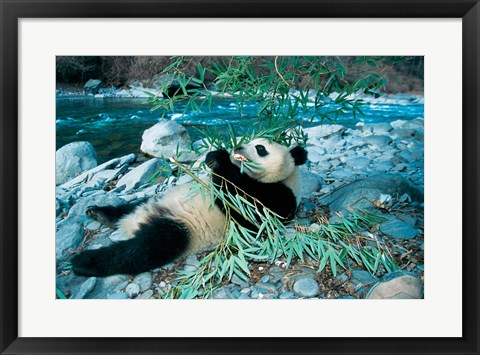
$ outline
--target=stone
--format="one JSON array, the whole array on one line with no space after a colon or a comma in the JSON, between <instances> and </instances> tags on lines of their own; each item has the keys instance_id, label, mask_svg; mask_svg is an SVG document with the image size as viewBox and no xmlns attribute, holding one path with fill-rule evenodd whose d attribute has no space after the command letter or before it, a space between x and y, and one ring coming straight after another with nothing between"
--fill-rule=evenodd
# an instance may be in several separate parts
<instances>
[{"instance_id":1,"label":"stone","mask_svg":"<svg viewBox=\"0 0 480 355\"><path fill-rule=\"evenodd\" d=\"M132 298L139 294L140 292L140 287L138 284L134 283L129 283L131 284L128 284L125 290L125 292L130 296L128 297Z\"/></svg>"},{"instance_id":2,"label":"stone","mask_svg":"<svg viewBox=\"0 0 480 355\"><path fill-rule=\"evenodd\" d=\"M88 223L85 228L89 230L97 230L101 228L101 223L98 221L93 221L89 223Z\"/></svg>"},{"instance_id":3,"label":"stone","mask_svg":"<svg viewBox=\"0 0 480 355\"><path fill-rule=\"evenodd\" d=\"M269 275L263 275L260 280L262 283L267 283L269 281L270 277Z\"/></svg>"},{"instance_id":4,"label":"stone","mask_svg":"<svg viewBox=\"0 0 480 355\"><path fill-rule=\"evenodd\" d=\"M81 285L80 289L77 294L73 297L71 298L78 299L83 299L88 297L92 292L94 290L97 283L97 278L95 277L90 277Z\"/></svg>"},{"instance_id":5,"label":"stone","mask_svg":"<svg viewBox=\"0 0 480 355\"><path fill-rule=\"evenodd\" d=\"M81 225L77 224L66 224L60 229L56 232L56 256L57 260L63 260L69 255L68 251L73 250L79 247L83 241L84 235L84 229Z\"/></svg>"},{"instance_id":6,"label":"stone","mask_svg":"<svg viewBox=\"0 0 480 355\"><path fill-rule=\"evenodd\" d=\"M365 284L370 284L377 281L377 280L378 279L371 275L368 271L364 270L352 270L351 275L351 282L355 284L355 285L360 284L367 285Z\"/></svg>"},{"instance_id":7,"label":"stone","mask_svg":"<svg viewBox=\"0 0 480 355\"><path fill-rule=\"evenodd\" d=\"M282 299L293 299L295 295L294 292L290 291L285 291L281 294L280 294L279 298Z\"/></svg>"},{"instance_id":8,"label":"stone","mask_svg":"<svg viewBox=\"0 0 480 355\"><path fill-rule=\"evenodd\" d=\"M234 284L238 285L243 288L247 288L249 285L249 283L248 282L241 279L241 278L234 274L232 277L231 282Z\"/></svg>"},{"instance_id":9,"label":"stone","mask_svg":"<svg viewBox=\"0 0 480 355\"><path fill-rule=\"evenodd\" d=\"M366 168L370 163L370 159L369 159L365 157L357 157L350 159L349 159L346 164L354 169L358 170Z\"/></svg>"},{"instance_id":10,"label":"stone","mask_svg":"<svg viewBox=\"0 0 480 355\"><path fill-rule=\"evenodd\" d=\"M129 299L129 297L127 293L123 292L117 292L119 293L115 293L108 295L107 299Z\"/></svg>"},{"instance_id":11,"label":"stone","mask_svg":"<svg viewBox=\"0 0 480 355\"><path fill-rule=\"evenodd\" d=\"M62 184L74 178L85 171L93 168L97 166L97 158L95 150L91 143L82 141L80 142L72 142L62 147L56 151L56 160L55 164L56 168L56 185Z\"/></svg>"},{"instance_id":12,"label":"stone","mask_svg":"<svg viewBox=\"0 0 480 355\"><path fill-rule=\"evenodd\" d=\"M321 204L329 206L332 213L337 211L346 216L350 215L349 208L357 209L361 208L363 209L372 210L373 206L370 201L377 200L381 194L387 194L395 197L406 194L414 201L423 202L423 191L419 188L415 186L399 174L389 174L376 175L359 180L353 182L338 188L328 195L323 196L318 200Z\"/></svg>"},{"instance_id":13,"label":"stone","mask_svg":"<svg viewBox=\"0 0 480 355\"><path fill-rule=\"evenodd\" d=\"M417 236L421 232L411 224L407 222L401 221L396 219L392 219L385 222L380 225L380 231L386 235L393 238L402 239L411 239Z\"/></svg>"},{"instance_id":14,"label":"stone","mask_svg":"<svg viewBox=\"0 0 480 355\"><path fill-rule=\"evenodd\" d=\"M397 271L392 273L389 273L382 277L377 284L370 289L366 297L368 299L423 299L423 283L419 278L412 274L405 271Z\"/></svg>"},{"instance_id":15,"label":"stone","mask_svg":"<svg viewBox=\"0 0 480 355\"><path fill-rule=\"evenodd\" d=\"M90 298L97 299L102 298L106 298L113 294L125 289L128 284L128 276L124 275L114 275L103 278L97 278L97 285L94 290L90 296Z\"/></svg>"},{"instance_id":16,"label":"stone","mask_svg":"<svg viewBox=\"0 0 480 355\"><path fill-rule=\"evenodd\" d=\"M141 292L145 291L151 287L153 283L153 279L151 274L148 272L143 272L145 273L138 274L135 278L133 282L140 286L140 290Z\"/></svg>"},{"instance_id":17,"label":"stone","mask_svg":"<svg viewBox=\"0 0 480 355\"><path fill-rule=\"evenodd\" d=\"M141 151L154 157L161 157L166 158L173 157L177 159L178 161L183 162L196 160L196 156L191 149L191 140L186 128L173 121L163 120L145 131L144 131L142 136ZM177 150L181 154L177 155Z\"/></svg>"},{"instance_id":18,"label":"stone","mask_svg":"<svg viewBox=\"0 0 480 355\"><path fill-rule=\"evenodd\" d=\"M301 196L307 198L314 192L318 192L321 188L324 182L324 180L318 175L310 171L304 169L300 169L301 183Z\"/></svg>"},{"instance_id":19,"label":"stone","mask_svg":"<svg viewBox=\"0 0 480 355\"><path fill-rule=\"evenodd\" d=\"M317 282L317 281L310 277L301 277L297 279L297 280L294 284L293 289L295 293L296 294L301 297L313 297L319 294L319 286Z\"/></svg>"},{"instance_id":20,"label":"stone","mask_svg":"<svg viewBox=\"0 0 480 355\"><path fill-rule=\"evenodd\" d=\"M116 242L128 240L130 237L125 234L121 229L116 230L110 234L109 238L112 242Z\"/></svg>"},{"instance_id":21,"label":"stone","mask_svg":"<svg viewBox=\"0 0 480 355\"><path fill-rule=\"evenodd\" d=\"M270 283L266 282L260 282L255 284L255 286L259 293L265 294L270 293L276 293L276 286Z\"/></svg>"},{"instance_id":22,"label":"stone","mask_svg":"<svg viewBox=\"0 0 480 355\"><path fill-rule=\"evenodd\" d=\"M323 124L325 125L321 125L309 128L304 129L304 130L308 135L310 139L328 138L335 135L341 135L346 129L344 126L335 124Z\"/></svg>"},{"instance_id":23,"label":"stone","mask_svg":"<svg viewBox=\"0 0 480 355\"><path fill-rule=\"evenodd\" d=\"M230 299L234 298L230 291L227 288L223 287L214 291L212 297L214 299Z\"/></svg>"},{"instance_id":24,"label":"stone","mask_svg":"<svg viewBox=\"0 0 480 355\"><path fill-rule=\"evenodd\" d=\"M148 290L143 293L137 296L136 299L151 299L154 293L152 290Z\"/></svg>"},{"instance_id":25,"label":"stone","mask_svg":"<svg viewBox=\"0 0 480 355\"><path fill-rule=\"evenodd\" d=\"M124 186L123 191L129 191L138 187L146 183L152 183L155 178L161 175L165 176L170 173L170 167L168 164L161 160L155 158L149 160L142 164L138 166L123 176L116 184L117 188Z\"/></svg>"},{"instance_id":26,"label":"stone","mask_svg":"<svg viewBox=\"0 0 480 355\"><path fill-rule=\"evenodd\" d=\"M392 141L392 138L388 136L384 135L374 135L370 136L364 137L364 140L368 143L374 145L376 145L382 147L389 145Z\"/></svg>"},{"instance_id":27,"label":"stone","mask_svg":"<svg viewBox=\"0 0 480 355\"><path fill-rule=\"evenodd\" d=\"M120 158L116 158L112 159L85 172L61 185L60 188L65 189L69 189L77 185L82 184L90 180L99 172L112 168L119 168L121 169L123 165L127 165L133 162L136 158L135 154L131 154L127 155Z\"/></svg>"},{"instance_id":28,"label":"stone","mask_svg":"<svg viewBox=\"0 0 480 355\"><path fill-rule=\"evenodd\" d=\"M375 135L379 135L388 133L388 132L392 131L393 127L387 122L382 122L378 123L369 123L364 125L363 130L364 131L366 131L371 130Z\"/></svg>"},{"instance_id":29,"label":"stone","mask_svg":"<svg viewBox=\"0 0 480 355\"><path fill-rule=\"evenodd\" d=\"M103 85L101 81L102 80L94 79L89 79L84 85L83 89L84 89L85 94L90 94L94 95L98 93L99 90Z\"/></svg>"}]
</instances>

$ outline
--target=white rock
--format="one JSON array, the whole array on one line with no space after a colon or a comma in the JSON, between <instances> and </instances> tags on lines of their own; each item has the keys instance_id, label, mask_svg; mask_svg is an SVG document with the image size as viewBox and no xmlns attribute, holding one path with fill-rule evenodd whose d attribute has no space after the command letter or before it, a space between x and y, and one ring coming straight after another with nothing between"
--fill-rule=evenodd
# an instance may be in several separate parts
<instances>
[{"instance_id":1,"label":"white rock","mask_svg":"<svg viewBox=\"0 0 480 355\"><path fill-rule=\"evenodd\" d=\"M197 160L195 153L191 151L191 140L186 128L173 121L163 120L150 128L144 131L142 138L141 151L155 157L163 157L165 158L174 157L181 162ZM179 153L177 156L177 147Z\"/></svg>"},{"instance_id":2,"label":"white rock","mask_svg":"<svg viewBox=\"0 0 480 355\"><path fill-rule=\"evenodd\" d=\"M97 158L96 153L92 145L88 142L72 142L57 150L56 155L56 184L58 185L66 182L85 171L97 166Z\"/></svg>"},{"instance_id":3,"label":"white rock","mask_svg":"<svg viewBox=\"0 0 480 355\"><path fill-rule=\"evenodd\" d=\"M123 176L116 184L117 188L124 186L126 188L122 191L128 191L138 187L150 181L154 178L156 174L161 173L170 169L169 165L162 161L158 159L154 158L149 160L146 162L135 168Z\"/></svg>"}]
</instances>

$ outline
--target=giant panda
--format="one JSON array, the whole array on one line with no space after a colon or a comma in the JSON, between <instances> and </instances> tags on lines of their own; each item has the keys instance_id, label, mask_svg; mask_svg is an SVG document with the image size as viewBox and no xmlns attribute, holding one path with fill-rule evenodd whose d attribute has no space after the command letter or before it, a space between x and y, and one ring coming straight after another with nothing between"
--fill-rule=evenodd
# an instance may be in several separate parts
<instances>
[{"instance_id":1,"label":"giant panda","mask_svg":"<svg viewBox=\"0 0 480 355\"><path fill-rule=\"evenodd\" d=\"M76 275L91 276L105 276L115 274L135 274L159 267L183 256L211 249L218 245L224 236L226 225L225 207L219 198L212 207L210 197L197 192L193 197L189 184L174 187L159 197L154 197L140 205L108 206L93 206L86 209L87 215L109 226L120 228L128 239L100 249L83 251L72 259L72 268ZM300 173L298 167L307 161L307 151L299 145L290 149L283 145L260 138L235 148L230 154L225 150L210 151L207 155L205 161L212 171L212 182L220 189L234 193L246 193L245 198L254 197L265 206L286 220L293 219L300 200ZM240 225L252 229L256 228L235 211L231 211L231 215ZM253 162L261 166L257 169L241 169L241 163L246 161Z\"/></svg>"}]
</instances>

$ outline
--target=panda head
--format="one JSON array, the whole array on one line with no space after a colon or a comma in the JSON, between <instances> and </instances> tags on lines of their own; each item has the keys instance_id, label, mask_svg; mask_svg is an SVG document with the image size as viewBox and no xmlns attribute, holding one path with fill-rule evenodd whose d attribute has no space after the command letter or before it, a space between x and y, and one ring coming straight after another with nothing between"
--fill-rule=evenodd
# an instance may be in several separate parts
<instances>
[{"instance_id":1,"label":"panda head","mask_svg":"<svg viewBox=\"0 0 480 355\"><path fill-rule=\"evenodd\" d=\"M260 138L235 148L232 152L231 159L232 163L240 167L242 162L249 161L257 164L262 167L258 169L245 169L244 172L252 178L259 182L268 183L280 182L286 179L296 171L296 166L305 164L307 157L307 152L304 148L297 146L290 149L283 145L274 142L270 142L266 139Z\"/></svg>"}]
</instances>

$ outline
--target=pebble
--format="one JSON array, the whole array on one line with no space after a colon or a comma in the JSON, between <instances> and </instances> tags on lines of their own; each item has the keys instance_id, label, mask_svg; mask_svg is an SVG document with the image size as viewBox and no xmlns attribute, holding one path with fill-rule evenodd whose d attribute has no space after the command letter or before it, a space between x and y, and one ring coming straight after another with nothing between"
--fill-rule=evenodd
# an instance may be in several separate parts
<instances>
[{"instance_id":1,"label":"pebble","mask_svg":"<svg viewBox=\"0 0 480 355\"><path fill-rule=\"evenodd\" d=\"M130 283L126 288L125 290L126 292L129 296L131 298L139 294L140 290L140 288L138 284L134 283Z\"/></svg>"},{"instance_id":2,"label":"pebble","mask_svg":"<svg viewBox=\"0 0 480 355\"><path fill-rule=\"evenodd\" d=\"M317 281L310 277L303 277L298 279L295 283L293 287L294 292L299 296L302 297L313 297L319 294L319 286L317 282Z\"/></svg>"},{"instance_id":3,"label":"pebble","mask_svg":"<svg viewBox=\"0 0 480 355\"><path fill-rule=\"evenodd\" d=\"M294 292L290 291L285 291L281 294L280 294L279 298L282 299L290 299L294 298L295 295Z\"/></svg>"},{"instance_id":4,"label":"pebble","mask_svg":"<svg viewBox=\"0 0 480 355\"><path fill-rule=\"evenodd\" d=\"M230 299L234 298L230 291L227 288L223 287L222 288L215 290L212 296L213 299Z\"/></svg>"},{"instance_id":5,"label":"pebble","mask_svg":"<svg viewBox=\"0 0 480 355\"><path fill-rule=\"evenodd\" d=\"M261 280L262 283L267 283L269 281L270 277L269 275L263 275L260 280Z\"/></svg>"},{"instance_id":6,"label":"pebble","mask_svg":"<svg viewBox=\"0 0 480 355\"><path fill-rule=\"evenodd\" d=\"M164 288L168 285L163 281L162 281L158 284L160 288Z\"/></svg>"},{"instance_id":7,"label":"pebble","mask_svg":"<svg viewBox=\"0 0 480 355\"><path fill-rule=\"evenodd\" d=\"M86 229L91 230L99 230L97 229L101 228L101 223L98 221L93 221L89 223L86 227Z\"/></svg>"},{"instance_id":8,"label":"pebble","mask_svg":"<svg viewBox=\"0 0 480 355\"><path fill-rule=\"evenodd\" d=\"M136 276L133 282L139 286L140 287L140 291L142 292L148 289L152 286L153 282L153 280L152 275L148 272L144 272L146 273L142 273Z\"/></svg>"}]
</instances>

